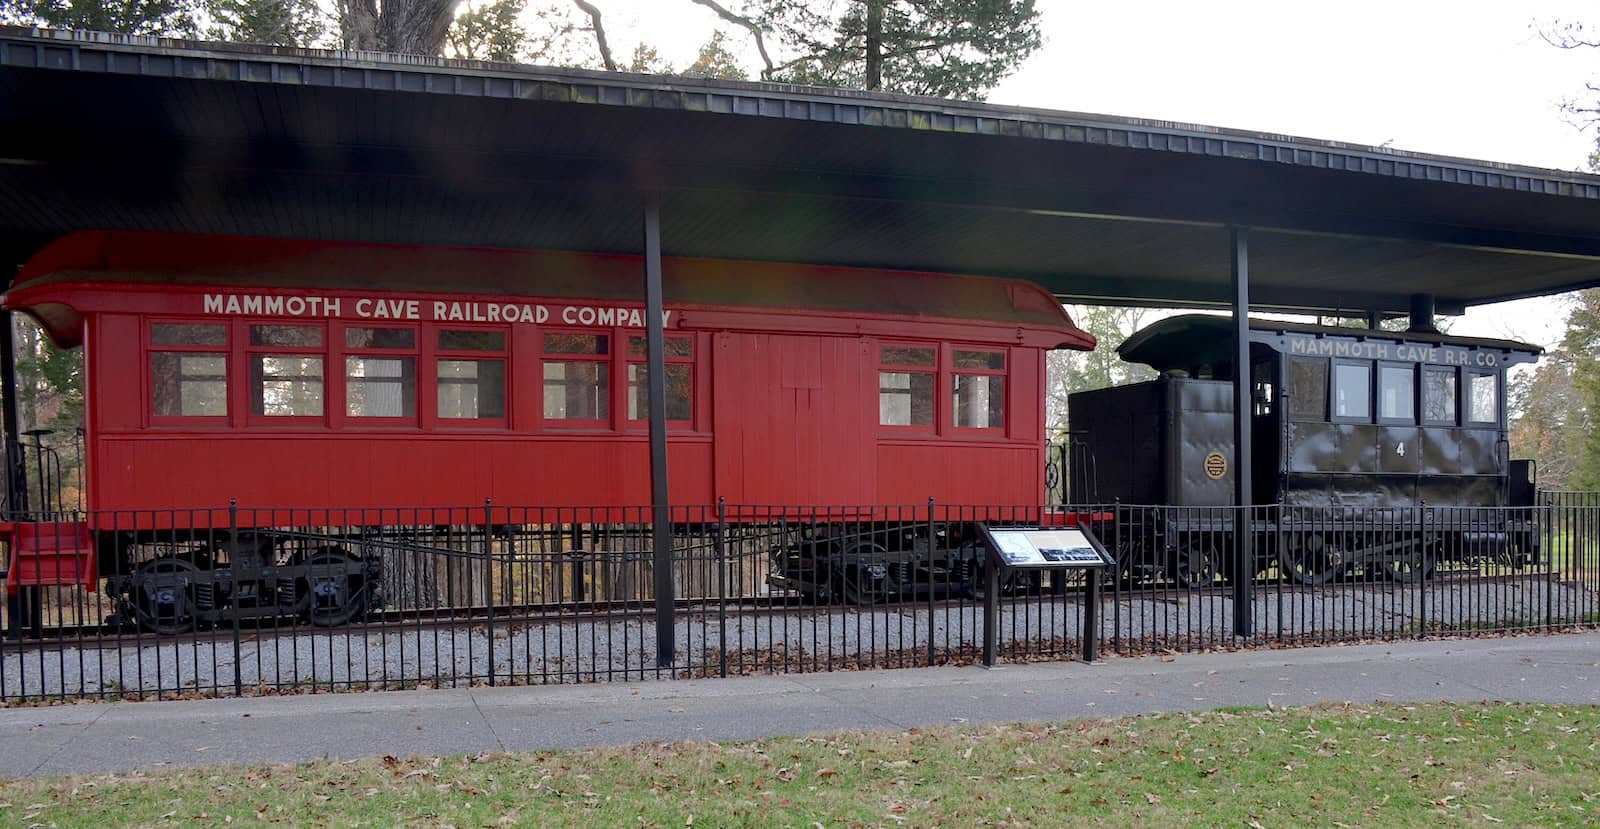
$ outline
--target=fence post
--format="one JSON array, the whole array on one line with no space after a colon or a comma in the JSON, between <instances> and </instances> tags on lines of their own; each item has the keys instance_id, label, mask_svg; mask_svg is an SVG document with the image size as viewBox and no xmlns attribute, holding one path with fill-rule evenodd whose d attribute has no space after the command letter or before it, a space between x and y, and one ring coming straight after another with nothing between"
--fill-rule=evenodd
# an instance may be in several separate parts
<instances>
[{"instance_id":1,"label":"fence post","mask_svg":"<svg viewBox=\"0 0 1600 829\"><path fill-rule=\"evenodd\" d=\"M725 583L728 563L726 553L727 548L725 538L727 530L726 515L726 496L718 496L718 524L715 553L717 565L719 650L719 671L721 677L726 678L727 674L726 605L727 600Z\"/></svg>"},{"instance_id":2,"label":"fence post","mask_svg":"<svg viewBox=\"0 0 1600 829\"><path fill-rule=\"evenodd\" d=\"M927 626L927 664L930 668L935 664L936 654L936 638L934 634L934 619L936 611L934 598L935 588L933 582L934 572L936 531L934 518L935 500L931 495L928 499L927 529L928 535L928 560L927 564L928 582L927 607L928 611ZM946 550L947 558L950 551Z\"/></svg>"},{"instance_id":3,"label":"fence post","mask_svg":"<svg viewBox=\"0 0 1600 829\"><path fill-rule=\"evenodd\" d=\"M239 600L239 574L241 545L238 532L237 507L237 498L231 498L229 504L229 570L231 583L231 598L236 604ZM232 622L232 639L235 695L242 696L242 654L240 634L240 619L237 611Z\"/></svg>"},{"instance_id":4,"label":"fence post","mask_svg":"<svg viewBox=\"0 0 1600 829\"><path fill-rule=\"evenodd\" d=\"M1418 580L1418 638L1426 638L1428 627L1427 609L1428 583L1428 540L1427 535L1428 513L1425 499L1418 501L1418 521L1419 529L1418 536L1421 576ZM1443 578L1442 574L1436 573L1439 578Z\"/></svg>"},{"instance_id":5,"label":"fence post","mask_svg":"<svg viewBox=\"0 0 1600 829\"><path fill-rule=\"evenodd\" d=\"M492 498L485 498L484 505L483 545L484 565L484 591L486 607L487 654L488 668L488 682L491 687L496 684L495 653L495 599L493 577L494 572L492 542Z\"/></svg>"},{"instance_id":6,"label":"fence post","mask_svg":"<svg viewBox=\"0 0 1600 829\"><path fill-rule=\"evenodd\" d=\"M1100 566L1087 568L1085 575L1085 591L1083 607L1082 653L1083 661L1092 664L1098 660L1098 641L1100 632L1099 613L1101 596L1100 581Z\"/></svg>"}]
</instances>

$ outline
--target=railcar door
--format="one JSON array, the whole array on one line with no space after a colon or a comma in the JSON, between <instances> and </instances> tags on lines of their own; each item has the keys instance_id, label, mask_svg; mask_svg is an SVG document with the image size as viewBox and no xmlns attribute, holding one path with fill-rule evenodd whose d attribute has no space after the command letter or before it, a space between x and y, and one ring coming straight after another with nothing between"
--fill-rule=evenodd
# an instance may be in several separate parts
<instances>
[{"instance_id":1,"label":"railcar door","mask_svg":"<svg viewBox=\"0 0 1600 829\"><path fill-rule=\"evenodd\" d=\"M1282 372L1282 358L1277 352L1258 344L1252 344L1251 392L1252 410L1251 420L1252 438L1252 504L1271 504L1277 500L1280 484L1281 457L1283 438L1281 394Z\"/></svg>"}]
</instances>

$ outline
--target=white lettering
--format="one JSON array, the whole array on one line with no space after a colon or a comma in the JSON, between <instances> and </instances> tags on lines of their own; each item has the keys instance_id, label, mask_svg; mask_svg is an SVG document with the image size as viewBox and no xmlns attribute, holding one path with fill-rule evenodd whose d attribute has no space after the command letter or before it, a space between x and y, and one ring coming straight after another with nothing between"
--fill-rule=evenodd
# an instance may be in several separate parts
<instances>
[{"instance_id":1,"label":"white lettering","mask_svg":"<svg viewBox=\"0 0 1600 829\"><path fill-rule=\"evenodd\" d=\"M203 308L205 313L222 313L223 303L221 295L206 294L204 298Z\"/></svg>"},{"instance_id":2,"label":"white lettering","mask_svg":"<svg viewBox=\"0 0 1600 829\"><path fill-rule=\"evenodd\" d=\"M374 301L366 298L356 300L355 306L356 316L367 318L373 316L372 309ZM383 308L380 302L378 308Z\"/></svg>"},{"instance_id":3,"label":"white lettering","mask_svg":"<svg viewBox=\"0 0 1600 829\"><path fill-rule=\"evenodd\" d=\"M576 309L570 305L562 309L561 317L563 322L570 325L577 324L574 315Z\"/></svg>"},{"instance_id":4,"label":"white lettering","mask_svg":"<svg viewBox=\"0 0 1600 829\"><path fill-rule=\"evenodd\" d=\"M284 303L284 309L286 314L290 316L300 316L304 315L306 308L306 300L302 297L288 297Z\"/></svg>"},{"instance_id":5,"label":"white lettering","mask_svg":"<svg viewBox=\"0 0 1600 829\"><path fill-rule=\"evenodd\" d=\"M262 313L266 315L276 315L280 316L284 314L285 304L285 299L280 296L271 296L263 298L263 304Z\"/></svg>"}]
</instances>

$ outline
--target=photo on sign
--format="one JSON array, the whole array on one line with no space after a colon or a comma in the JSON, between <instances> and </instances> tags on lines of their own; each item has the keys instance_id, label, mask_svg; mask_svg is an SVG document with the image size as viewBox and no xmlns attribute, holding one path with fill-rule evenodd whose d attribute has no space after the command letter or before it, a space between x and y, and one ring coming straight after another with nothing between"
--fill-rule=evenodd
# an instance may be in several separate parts
<instances>
[{"instance_id":1,"label":"photo on sign","mask_svg":"<svg viewBox=\"0 0 1600 829\"><path fill-rule=\"evenodd\" d=\"M1029 534L1021 531L991 531L991 536L1001 557L1010 565L1042 564L1046 559L1029 538Z\"/></svg>"},{"instance_id":2,"label":"photo on sign","mask_svg":"<svg viewBox=\"0 0 1600 829\"><path fill-rule=\"evenodd\" d=\"M1083 533L1078 530L1054 530L1029 532L1029 539L1045 561L1063 563L1101 563L1100 557Z\"/></svg>"}]
</instances>

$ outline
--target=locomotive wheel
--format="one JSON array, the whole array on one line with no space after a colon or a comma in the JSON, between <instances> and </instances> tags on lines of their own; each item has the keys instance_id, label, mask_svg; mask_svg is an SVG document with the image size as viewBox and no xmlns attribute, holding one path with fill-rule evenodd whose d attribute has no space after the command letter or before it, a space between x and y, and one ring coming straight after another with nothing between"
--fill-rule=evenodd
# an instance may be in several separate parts
<instances>
[{"instance_id":1,"label":"locomotive wheel","mask_svg":"<svg viewBox=\"0 0 1600 829\"><path fill-rule=\"evenodd\" d=\"M840 575L841 584L839 592L847 603L859 606L873 606L886 599L885 591L875 583L887 577L887 573L882 577L874 577L870 571L874 564L883 568L882 563L869 559L875 555L885 555L887 551L882 545L870 542L852 542L844 550L842 556L844 560Z\"/></svg>"},{"instance_id":2,"label":"locomotive wheel","mask_svg":"<svg viewBox=\"0 0 1600 829\"><path fill-rule=\"evenodd\" d=\"M1210 586L1215 582L1218 570L1217 556L1213 547L1207 540L1192 540L1180 545L1170 563L1170 576L1180 586L1187 589L1195 589Z\"/></svg>"},{"instance_id":3,"label":"locomotive wheel","mask_svg":"<svg viewBox=\"0 0 1600 829\"><path fill-rule=\"evenodd\" d=\"M196 621L195 612L194 578L199 569L191 562L180 558L158 558L143 563L135 571L130 603L134 616L140 625L151 632L163 635L176 635L193 630Z\"/></svg>"},{"instance_id":4,"label":"locomotive wheel","mask_svg":"<svg viewBox=\"0 0 1600 829\"><path fill-rule=\"evenodd\" d=\"M1436 570L1437 556L1430 550L1425 547L1418 547L1399 559L1384 561L1382 565L1383 573L1394 582L1405 584L1416 584L1433 577Z\"/></svg>"},{"instance_id":5,"label":"locomotive wheel","mask_svg":"<svg viewBox=\"0 0 1600 829\"><path fill-rule=\"evenodd\" d=\"M1279 556L1280 568L1285 575L1299 583L1313 586L1327 584L1344 570L1343 556L1336 550L1332 549L1323 535L1298 533L1290 535Z\"/></svg>"},{"instance_id":6,"label":"locomotive wheel","mask_svg":"<svg viewBox=\"0 0 1600 829\"><path fill-rule=\"evenodd\" d=\"M364 575L346 572L359 560L337 547L322 547L313 552L306 561L308 573L296 581L305 619L315 626L332 627L346 624L363 616L366 610L368 593Z\"/></svg>"}]
</instances>

